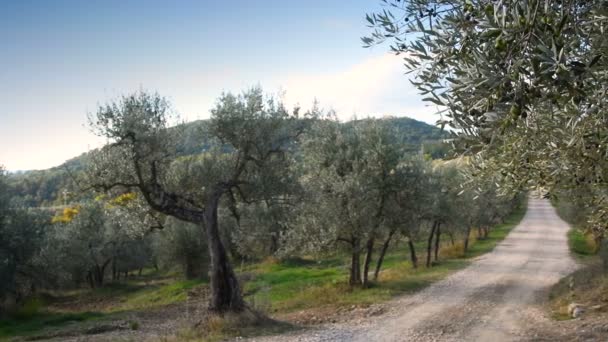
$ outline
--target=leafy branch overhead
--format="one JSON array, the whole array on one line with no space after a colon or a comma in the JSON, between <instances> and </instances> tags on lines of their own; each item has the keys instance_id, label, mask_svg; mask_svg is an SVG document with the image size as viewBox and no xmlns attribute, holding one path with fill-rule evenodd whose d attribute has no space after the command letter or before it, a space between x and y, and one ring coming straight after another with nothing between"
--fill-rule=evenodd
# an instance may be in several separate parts
<instances>
[{"instance_id":1,"label":"leafy branch overhead","mask_svg":"<svg viewBox=\"0 0 608 342\"><path fill-rule=\"evenodd\" d=\"M608 86L608 39L605 31L608 24L608 8L603 1L575 0L571 1L415 0L382 0L383 9L366 17L372 33L362 41L366 47L387 42L393 52L403 56L405 68L412 73L412 81L427 102L437 107L442 116L438 124L451 126L460 135L457 144L461 152L475 156L478 174L497 174L505 190L534 186L571 189L585 184L593 190L586 192L589 202L598 203L596 215L605 211L608 186L608 118L606 114ZM596 216L589 221L592 226L601 221ZM600 224L599 231L607 231L606 223Z\"/></svg>"}]
</instances>

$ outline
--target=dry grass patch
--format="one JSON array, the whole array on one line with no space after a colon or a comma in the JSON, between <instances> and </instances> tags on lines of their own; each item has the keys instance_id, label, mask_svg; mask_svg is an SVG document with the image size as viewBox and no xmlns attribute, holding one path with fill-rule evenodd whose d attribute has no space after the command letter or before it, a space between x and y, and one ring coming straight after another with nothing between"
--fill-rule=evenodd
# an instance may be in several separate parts
<instances>
[{"instance_id":1,"label":"dry grass patch","mask_svg":"<svg viewBox=\"0 0 608 342\"><path fill-rule=\"evenodd\" d=\"M586 309L587 314L603 312L608 312L608 274L604 271L602 263L599 258L564 278L557 284L552 289L550 293L550 307L554 318L560 320L569 319L568 310L569 303L577 303L583 305Z\"/></svg>"}]
</instances>

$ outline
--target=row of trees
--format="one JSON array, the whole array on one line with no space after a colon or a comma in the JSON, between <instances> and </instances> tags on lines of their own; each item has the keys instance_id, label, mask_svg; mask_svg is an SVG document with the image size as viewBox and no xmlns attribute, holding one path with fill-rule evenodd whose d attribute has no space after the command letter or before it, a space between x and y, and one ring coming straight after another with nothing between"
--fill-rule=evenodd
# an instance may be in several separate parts
<instances>
[{"instance_id":1,"label":"row of trees","mask_svg":"<svg viewBox=\"0 0 608 342\"><path fill-rule=\"evenodd\" d=\"M524 1L463 0L382 0L385 9L367 16L373 34L362 39L369 46L389 41L392 51L403 56L407 70L414 73L414 83L428 102L436 106L443 115L441 123L459 129L459 151L474 156L478 175L497 175L505 191L527 187L540 187L550 191L552 195L560 193L572 195L586 213L584 221L586 229L593 234L599 243L608 233L608 118L606 114L608 83L608 39L604 31L608 21L608 9L604 1L575 0L567 1L528 0Z\"/></svg>"}]
</instances>

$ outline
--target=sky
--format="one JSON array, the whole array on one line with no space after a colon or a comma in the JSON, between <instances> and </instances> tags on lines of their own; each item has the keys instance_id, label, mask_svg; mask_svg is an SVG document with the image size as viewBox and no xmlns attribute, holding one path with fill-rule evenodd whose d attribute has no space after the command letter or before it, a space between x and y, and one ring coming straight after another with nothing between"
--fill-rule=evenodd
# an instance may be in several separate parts
<instances>
[{"instance_id":1,"label":"sky","mask_svg":"<svg viewBox=\"0 0 608 342\"><path fill-rule=\"evenodd\" d=\"M342 120L358 117L407 116L432 124L437 120L433 108L424 105L409 82L400 58L389 53L387 44L365 50L359 39L371 30L366 27L365 14L381 8L379 0L312 0L304 1L266 0L200 1L108 0L66 1L0 0L0 164L12 171L50 168L103 144L104 140L93 135L87 125L87 114L95 112L98 106L131 92L139 90L157 91L169 99L174 109L187 121L207 118L219 95L227 91L238 92L253 86L262 86L267 93L282 94L286 105L310 107L315 99L325 108L334 109Z\"/></svg>"}]
</instances>

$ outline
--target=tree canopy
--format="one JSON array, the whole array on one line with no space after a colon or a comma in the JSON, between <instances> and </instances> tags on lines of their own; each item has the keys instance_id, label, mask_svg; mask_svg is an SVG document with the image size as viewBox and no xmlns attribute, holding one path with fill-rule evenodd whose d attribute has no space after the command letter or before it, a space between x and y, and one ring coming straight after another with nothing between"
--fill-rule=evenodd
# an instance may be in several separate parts
<instances>
[{"instance_id":1,"label":"tree canopy","mask_svg":"<svg viewBox=\"0 0 608 342\"><path fill-rule=\"evenodd\" d=\"M586 184L593 190L585 192L588 204L595 208L589 222L596 232L606 231L606 217L608 170L608 117L606 113L608 65L607 53L608 43L605 32L608 21L608 8L605 1L595 0L550 1L540 0L513 1L465 0L383 0L384 9L366 16L373 33L362 41L368 46L388 41L393 52L402 56L408 71L412 72L412 82L442 116L438 124L452 126L459 134L457 142L461 152L474 155L479 174L496 175L504 190L537 187L548 189L571 188Z\"/></svg>"}]
</instances>

